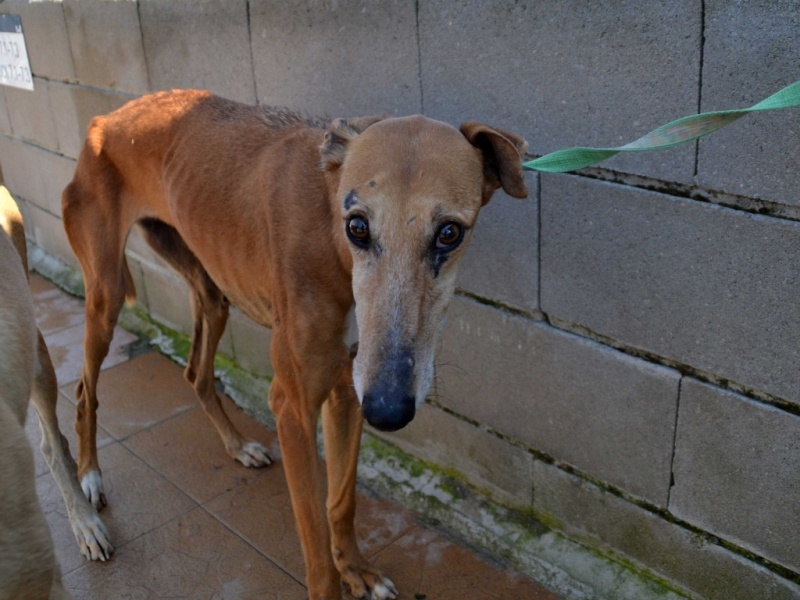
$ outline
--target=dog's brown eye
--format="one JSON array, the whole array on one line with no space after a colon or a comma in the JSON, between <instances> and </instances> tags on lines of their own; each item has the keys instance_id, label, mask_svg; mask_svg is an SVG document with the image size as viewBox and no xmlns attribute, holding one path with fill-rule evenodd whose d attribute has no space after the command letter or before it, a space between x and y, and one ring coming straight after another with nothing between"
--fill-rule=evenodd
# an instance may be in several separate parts
<instances>
[{"instance_id":1,"label":"dog's brown eye","mask_svg":"<svg viewBox=\"0 0 800 600\"><path fill-rule=\"evenodd\" d=\"M348 219L346 230L348 237L353 243L361 247L368 247L370 240L369 227L366 219L360 216L353 216Z\"/></svg>"},{"instance_id":2,"label":"dog's brown eye","mask_svg":"<svg viewBox=\"0 0 800 600\"><path fill-rule=\"evenodd\" d=\"M435 245L438 250L452 250L460 243L463 236L463 230L461 226L453 222L444 224L440 227L437 233Z\"/></svg>"}]
</instances>

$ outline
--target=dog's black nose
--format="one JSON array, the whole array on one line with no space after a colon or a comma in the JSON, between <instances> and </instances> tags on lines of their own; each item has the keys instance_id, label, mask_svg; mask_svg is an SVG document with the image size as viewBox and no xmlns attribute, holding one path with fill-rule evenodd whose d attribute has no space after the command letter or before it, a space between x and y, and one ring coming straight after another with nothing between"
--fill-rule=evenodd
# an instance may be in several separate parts
<instances>
[{"instance_id":1,"label":"dog's black nose","mask_svg":"<svg viewBox=\"0 0 800 600\"><path fill-rule=\"evenodd\" d=\"M411 350L401 348L389 353L379 370L380 375L366 391L363 398L362 411L368 423L377 429L384 431L395 431L407 425L414 417L416 405L415 396L413 392L413 375L414 360Z\"/></svg>"},{"instance_id":2,"label":"dog's black nose","mask_svg":"<svg viewBox=\"0 0 800 600\"><path fill-rule=\"evenodd\" d=\"M383 393L387 390L375 390L375 392L365 394L363 399L362 410L365 418L370 425L381 431L396 431L404 427L414 418L416 405L415 396L394 396Z\"/></svg>"}]
</instances>

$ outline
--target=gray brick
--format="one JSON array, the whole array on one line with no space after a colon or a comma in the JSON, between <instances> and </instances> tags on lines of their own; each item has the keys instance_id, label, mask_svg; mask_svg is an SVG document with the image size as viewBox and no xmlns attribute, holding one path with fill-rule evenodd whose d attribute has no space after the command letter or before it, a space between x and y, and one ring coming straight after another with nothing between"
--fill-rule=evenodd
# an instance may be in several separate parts
<instances>
[{"instance_id":1,"label":"gray brick","mask_svg":"<svg viewBox=\"0 0 800 600\"><path fill-rule=\"evenodd\" d=\"M501 439L434 406L426 404L421 407L411 424L398 432L380 435L406 452L421 459L458 472L477 488L503 503L529 508L532 502L533 465L534 459L530 453Z\"/></svg>"},{"instance_id":2,"label":"gray brick","mask_svg":"<svg viewBox=\"0 0 800 600\"><path fill-rule=\"evenodd\" d=\"M661 506L666 506L679 376L676 372L646 363L582 338L463 299L457 299L450 307L438 372L440 401L453 410L629 492Z\"/></svg>"},{"instance_id":3,"label":"gray brick","mask_svg":"<svg viewBox=\"0 0 800 600\"><path fill-rule=\"evenodd\" d=\"M674 467L675 484L670 498L670 510L677 516L800 573L800 431L800 417L690 379L682 384Z\"/></svg>"},{"instance_id":4,"label":"gray brick","mask_svg":"<svg viewBox=\"0 0 800 600\"><path fill-rule=\"evenodd\" d=\"M27 143L6 138L0 141L0 161L7 186L11 192L55 216L61 216L61 193L72 177L76 161Z\"/></svg>"},{"instance_id":5,"label":"gray brick","mask_svg":"<svg viewBox=\"0 0 800 600\"><path fill-rule=\"evenodd\" d=\"M798 79L798 65L800 61L800 46L797 42L797 33L800 29L800 3L785 0L710 0L706 5L702 105L703 110L713 110L748 107ZM752 115L700 142L697 181L705 187L800 206L800 171L797 167L797 140L800 133L800 110L783 110Z\"/></svg>"},{"instance_id":6,"label":"gray brick","mask_svg":"<svg viewBox=\"0 0 800 600\"><path fill-rule=\"evenodd\" d=\"M46 82L34 76L35 91L24 90L10 87L5 88L5 94L11 126L15 137L23 139L54 150L59 150L58 138L51 111L49 88Z\"/></svg>"},{"instance_id":7,"label":"gray brick","mask_svg":"<svg viewBox=\"0 0 800 600\"><path fill-rule=\"evenodd\" d=\"M228 98L248 103L256 103L248 29L248 7L244 0L143 0L139 5L144 47L151 89L196 88L205 89Z\"/></svg>"},{"instance_id":8,"label":"gray brick","mask_svg":"<svg viewBox=\"0 0 800 600\"><path fill-rule=\"evenodd\" d=\"M10 116L7 102L5 98L5 86L0 86L0 132L1 132L7 135L13 135L13 130L11 126Z\"/></svg>"},{"instance_id":9,"label":"gray brick","mask_svg":"<svg viewBox=\"0 0 800 600\"><path fill-rule=\"evenodd\" d=\"M130 232L126 241L126 254L133 259L146 264L154 265L162 270L167 270L171 268L162 258L158 256L154 250L147 244L139 227L133 227Z\"/></svg>"},{"instance_id":10,"label":"gray brick","mask_svg":"<svg viewBox=\"0 0 800 600\"><path fill-rule=\"evenodd\" d=\"M110 2L103 0L68 0L63 4L76 75L80 83L95 86L137 93L147 93L149 87L139 19L137 2L132 1Z\"/></svg>"},{"instance_id":11,"label":"gray brick","mask_svg":"<svg viewBox=\"0 0 800 600\"><path fill-rule=\"evenodd\" d=\"M281 0L259 0L251 3L252 43L259 102L268 105L284 105L309 112L339 117L378 113L404 114L420 112L420 90L415 3L411 0L331 2L294 3Z\"/></svg>"},{"instance_id":12,"label":"gray brick","mask_svg":"<svg viewBox=\"0 0 800 600\"><path fill-rule=\"evenodd\" d=\"M546 1L516 1L476 2L438 0L420 3L420 42L425 113L452 122L470 119L484 120L519 132L529 139L531 153L541 154L570 146L615 146L627 143L670 120L696 112L698 104L702 4L688 0L662 3L636 0L622 4ZM616 157L603 164L613 169L680 181L691 181L694 168L694 148L690 147L663 152Z\"/></svg>"},{"instance_id":13,"label":"gray brick","mask_svg":"<svg viewBox=\"0 0 800 600\"><path fill-rule=\"evenodd\" d=\"M152 318L181 333L190 337L194 331L189 289L187 285L179 275L170 269L160 267L144 262L137 261L141 268L149 312ZM218 348L218 352L230 357L234 356L230 332L230 326L228 326L220 341Z\"/></svg>"},{"instance_id":14,"label":"gray brick","mask_svg":"<svg viewBox=\"0 0 800 600\"><path fill-rule=\"evenodd\" d=\"M796 366L800 363L800 303L800 280L797 276L797 249L800 245L800 223L752 215L716 206L572 176L545 175L541 180L541 301L544 312L631 345L800 403Z\"/></svg>"},{"instance_id":15,"label":"gray brick","mask_svg":"<svg viewBox=\"0 0 800 600\"><path fill-rule=\"evenodd\" d=\"M0 5L0 13L20 15L28 55L33 75L60 80L74 80L75 74L62 4L60 0L29 1L25 0L7 0Z\"/></svg>"},{"instance_id":16,"label":"gray brick","mask_svg":"<svg viewBox=\"0 0 800 600\"><path fill-rule=\"evenodd\" d=\"M80 269L79 263L74 255L67 239L63 224L61 219L29 202L25 201L18 204L23 215L26 231L26 236L46 252L52 256L57 258L74 269Z\"/></svg>"},{"instance_id":17,"label":"gray brick","mask_svg":"<svg viewBox=\"0 0 800 600\"><path fill-rule=\"evenodd\" d=\"M134 97L130 94L114 92L108 92L101 90L59 83L48 83L50 102L60 150L63 154L73 158L77 158L85 138L89 123L94 116L106 114L118 108Z\"/></svg>"},{"instance_id":18,"label":"gray brick","mask_svg":"<svg viewBox=\"0 0 800 600\"><path fill-rule=\"evenodd\" d=\"M471 245L463 260L458 276L458 287L479 296L497 301L509 306L531 311L538 309L538 200L536 192L536 176L528 172L526 179L530 193L528 199L520 201L498 191L488 205L482 209L472 238Z\"/></svg>"},{"instance_id":19,"label":"gray brick","mask_svg":"<svg viewBox=\"0 0 800 600\"><path fill-rule=\"evenodd\" d=\"M272 377L274 373L270 358L271 330L256 323L247 317L239 309L231 308L228 326L230 330L233 348L233 355L237 363L245 369L257 375L264 377Z\"/></svg>"},{"instance_id":20,"label":"gray brick","mask_svg":"<svg viewBox=\"0 0 800 600\"><path fill-rule=\"evenodd\" d=\"M140 262L150 315L156 320L181 333L188 335L193 331L193 323L188 286L178 275L164 269Z\"/></svg>"},{"instance_id":21,"label":"gray brick","mask_svg":"<svg viewBox=\"0 0 800 600\"><path fill-rule=\"evenodd\" d=\"M135 303L137 307L141 308L147 312L150 312L147 298L146 287L144 280L144 275L142 263L134 257L127 255L127 260L134 284L136 292L136 299Z\"/></svg>"},{"instance_id":22,"label":"gray brick","mask_svg":"<svg viewBox=\"0 0 800 600\"><path fill-rule=\"evenodd\" d=\"M590 546L619 553L707 600L793 600L800 596L800 587L753 562L724 548L709 542L707 537L692 532L552 466L537 461L534 466L534 509L550 523L556 525L572 537Z\"/></svg>"}]
</instances>

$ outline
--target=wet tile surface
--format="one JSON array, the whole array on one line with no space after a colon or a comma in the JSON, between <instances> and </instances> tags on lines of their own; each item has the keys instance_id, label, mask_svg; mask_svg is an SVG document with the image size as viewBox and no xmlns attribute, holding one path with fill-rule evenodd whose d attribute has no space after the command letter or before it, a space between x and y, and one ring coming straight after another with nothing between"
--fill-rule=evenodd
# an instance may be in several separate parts
<instances>
[{"instance_id":1,"label":"wet tile surface","mask_svg":"<svg viewBox=\"0 0 800 600\"><path fill-rule=\"evenodd\" d=\"M26 430L36 456L37 491L49 524L66 586L76 599L91 600L176 598L252 599L300 600L306 598L303 562L281 461L262 469L247 469L228 456L216 431L182 376L182 368L155 352L130 359L125 346L136 338L120 329L99 379L98 439L99 459L109 506L101 512L117 552L109 563L89 563L80 556L67 518L64 503L38 447L40 438L37 414L30 408ZM363 553L394 580L404 600L423 598L427 600L496 599L559 600L528 578L467 549L436 532L422 527L415 515L388 500L359 494L356 521L357 532ZM35 276L31 284L37 306L37 318L48 340L61 387L57 409L60 426L76 454L74 388L82 363L83 303L62 293L44 280ZM276 458L280 456L276 435L251 419L226 398L222 405L244 436L262 442Z\"/></svg>"}]
</instances>

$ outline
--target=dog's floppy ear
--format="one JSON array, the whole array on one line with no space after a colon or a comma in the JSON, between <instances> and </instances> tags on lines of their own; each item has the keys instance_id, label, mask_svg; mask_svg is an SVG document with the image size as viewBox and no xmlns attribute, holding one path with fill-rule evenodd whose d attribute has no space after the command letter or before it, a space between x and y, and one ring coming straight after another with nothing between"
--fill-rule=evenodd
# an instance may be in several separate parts
<instances>
[{"instance_id":1,"label":"dog's floppy ear","mask_svg":"<svg viewBox=\"0 0 800 600\"><path fill-rule=\"evenodd\" d=\"M525 198L529 194L523 176L521 161L522 156L527 149L527 142L519 136L511 132L497 128L493 128L475 121L470 121L462 124L460 130L470 143L482 152L484 167L484 178L483 201L484 205L489 201L495 190L501 187L509 195L516 198Z\"/></svg>"},{"instance_id":2,"label":"dog's floppy ear","mask_svg":"<svg viewBox=\"0 0 800 600\"><path fill-rule=\"evenodd\" d=\"M348 145L350 141L376 122L386 119L389 115L379 115L347 119L336 119L331 123L320 148L322 169L330 171L336 170L344 161Z\"/></svg>"}]
</instances>

